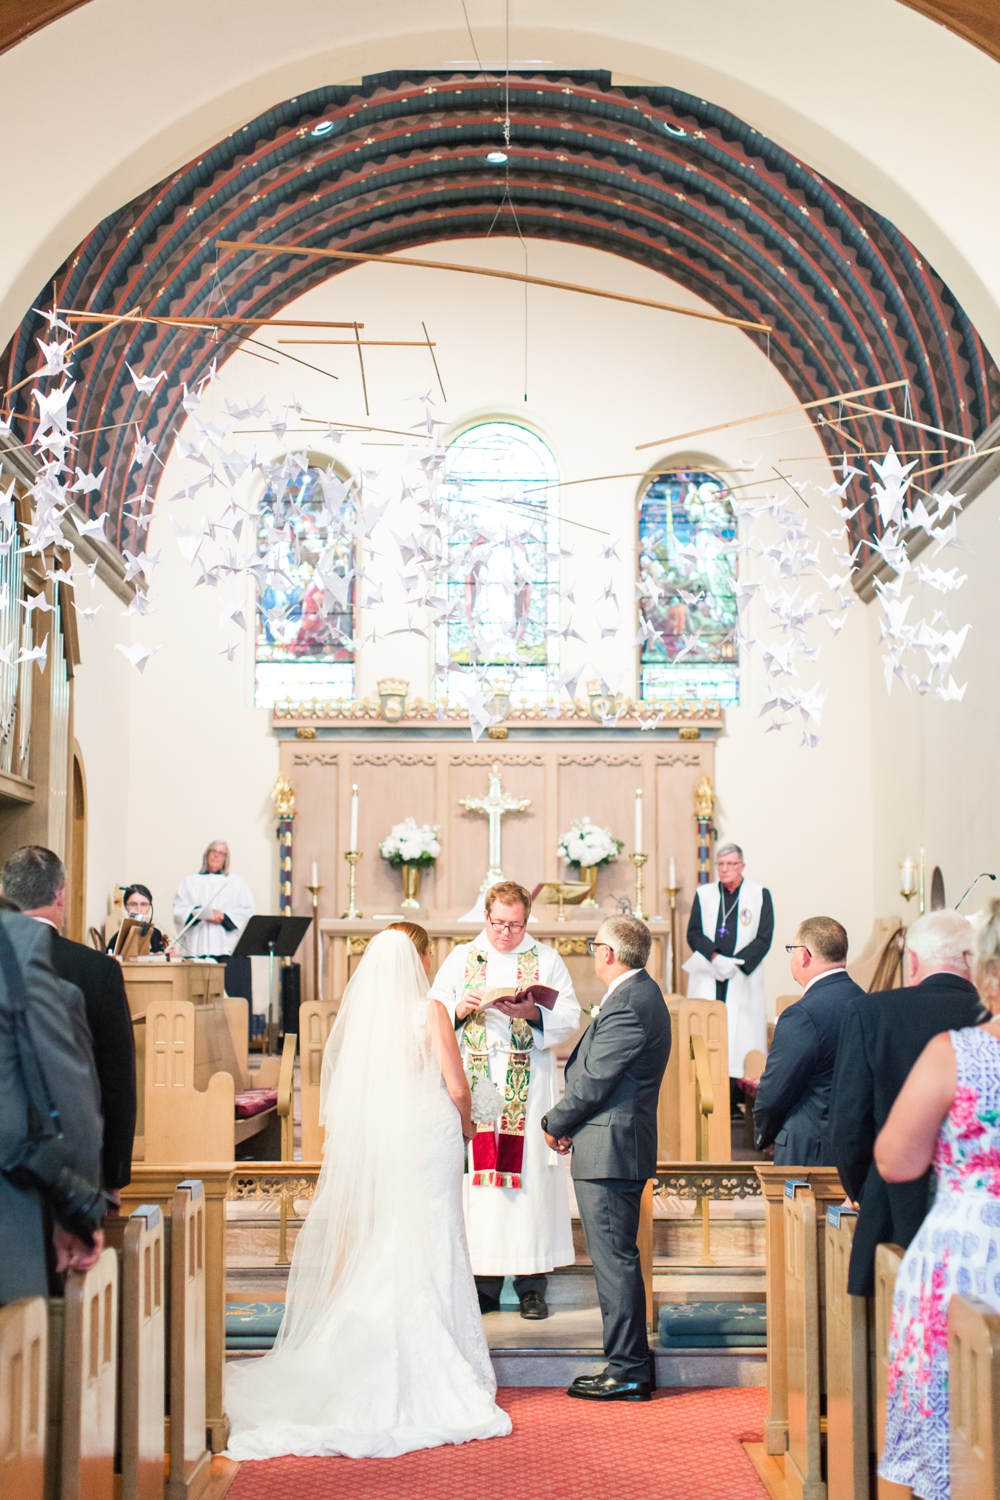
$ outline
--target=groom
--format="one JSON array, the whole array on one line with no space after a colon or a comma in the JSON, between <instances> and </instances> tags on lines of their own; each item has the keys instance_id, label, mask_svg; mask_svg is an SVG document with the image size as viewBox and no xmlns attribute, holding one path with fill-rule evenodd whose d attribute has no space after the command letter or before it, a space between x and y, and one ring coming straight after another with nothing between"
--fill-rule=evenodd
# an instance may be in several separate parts
<instances>
[{"instance_id":1,"label":"groom","mask_svg":"<svg viewBox=\"0 0 1000 1500\"><path fill-rule=\"evenodd\" d=\"M589 948L594 957L596 975L608 988L597 1015L566 1063L564 1099L549 1110L541 1123L549 1146L563 1155L572 1150L572 1178L594 1270L603 1321L603 1342L608 1364L602 1375L576 1378L567 1394L583 1399L643 1401L651 1398L650 1357L646 1331L646 1300L637 1242L641 1198L646 1182L655 1174L657 1157L657 1102L671 1044L669 1015L660 988L645 969L652 937L644 923L632 916L606 918Z\"/></svg>"}]
</instances>

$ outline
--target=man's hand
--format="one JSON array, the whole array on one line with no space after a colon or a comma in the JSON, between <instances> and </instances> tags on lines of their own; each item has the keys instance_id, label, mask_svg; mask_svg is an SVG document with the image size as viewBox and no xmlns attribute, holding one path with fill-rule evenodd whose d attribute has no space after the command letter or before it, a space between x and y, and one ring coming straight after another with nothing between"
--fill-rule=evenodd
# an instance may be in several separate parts
<instances>
[{"instance_id":1,"label":"man's hand","mask_svg":"<svg viewBox=\"0 0 1000 1500\"><path fill-rule=\"evenodd\" d=\"M565 1155L569 1153L572 1147L572 1138L565 1136L557 1138L546 1131L544 1133L546 1142L550 1149L559 1154Z\"/></svg>"},{"instance_id":2,"label":"man's hand","mask_svg":"<svg viewBox=\"0 0 1000 1500\"><path fill-rule=\"evenodd\" d=\"M85 1272L95 1267L104 1247L103 1231L95 1231L93 1248L89 1247L81 1240L57 1224L53 1229L53 1242L56 1253L56 1271L61 1273L71 1270Z\"/></svg>"},{"instance_id":3,"label":"man's hand","mask_svg":"<svg viewBox=\"0 0 1000 1500\"><path fill-rule=\"evenodd\" d=\"M537 1004L532 1000L517 1001L513 1000L497 1000L494 1007L511 1020L521 1019L536 1023L541 1021L541 1011Z\"/></svg>"},{"instance_id":4,"label":"man's hand","mask_svg":"<svg viewBox=\"0 0 1000 1500\"><path fill-rule=\"evenodd\" d=\"M111 1200L106 1210L105 1217L119 1217L121 1200L121 1194L120 1190L114 1190L106 1189L107 1197Z\"/></svg>"}]
</instances>

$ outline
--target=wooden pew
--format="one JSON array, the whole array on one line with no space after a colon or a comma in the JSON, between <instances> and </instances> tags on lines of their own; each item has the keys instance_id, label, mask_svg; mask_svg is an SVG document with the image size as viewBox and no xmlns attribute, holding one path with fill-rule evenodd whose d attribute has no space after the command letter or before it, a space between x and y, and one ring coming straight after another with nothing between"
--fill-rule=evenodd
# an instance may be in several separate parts
<instances>
[{"instance_id":1,"label":"wooden pew","mask_svg":"<svg viewBox=\"0 0 1000 1500\"><path fill-rule=\"evenodd\" d=\"M122 1500L162 1500L164 1489L164 1438L166 1303L166 1265L163 1215L157 1205L141 1205L125 1220L121 1256L121 1328L120 1431Z\"/></svg>"},{"instance_id":2,"label":"wooden pew","mask_svg":"<svg viewBox=\"0 0 1000 1500\"><path fill-rule=\"evenodd\" d=\"M950 1298L948 1313L948 1342L951 1500L994 1500L1000 1492L1000 1316L991 1305L976 1297L955 1295Z\"/></svg>"},{"instance_id":3,"label":"wooden pew","mask_svg":"<svg viewBox=\"0 0 1000 1500\"><path fill-rule=\"evenodd\" d=\"M46 1302L43 1297L20 1299L0 1309L0 1495L16 1500L43 1500L48 1339Z\"/></svg>"},{"instance_id":4,"label":"wooden pew","mask_svg":"<svg viewBox=\"0 0 1000 1500\"><path fill-rule=\"evenodd\" d=\"M768 1454L781 1455L785 1454L788 1437L788 1403L785 1302L784 1190L786 1178L804 1181L814 1197L816 1215L824 1219L828 1207L843 1202L845 1194L835 1167L794 1168L757 1164L754 1169L760 1181L765 1204L766 1270L768 1411L765 1423L765 1446ZM820 1294L820 1315L822 1319L825 1302L825 1272L820 1260L817 1277ZM817 1253L822 1257L825 1247L824 1236L817 1235Z\"/></svg>"},{"instance_id":5,"label":"wooden pew","mask_svg":"<svg viewBox=\"0 0 1000 1500\"><path fill-rule=\"evenodd\" d=\"M49 1413L46 1460L46 1494L64 1500L106 1500L113 1494L116 1430L116 1398L118 1351L118 1258L116 1250L107 1247L88 1273L71 1272L67 1275L64 1299L50 1303L50 1355L48 1394Z\"/></svg>"},{"instance_id":6,"label":"wooden pew","mask_svg":"<svg viewBox=\"0 0 1000 1500\"><path fill-rule=\"evenodd\" d=\"M141 1205L156 1204L167 1219L171 1216L177 1184L186 1178L197 1177L203 1186L205 1210L205 1273L206 1343L205 1347L206 1419L213 1453L222 1453L228 1441L229 1425L224 1409L226 1231L226 1199L237 1163L190 1163L177 1165L133 1163L131 1183L122 1190L122 1210L126 1213Z\"/></svg>"},{"instance_id":7,"label":"wooden pew","mask_svg":"<svg viewBox=\"0 0 1000 1500\"><path fill-rule=\"evenodd\" d=\"M827 1451L827 1478L828 1500L870 1500L867 1317L866 1299L850 1296L847 1291L849 1262L857 1218L857 1211L833 1206L827 1210L825 1228Z\"/></svg>"},{"instance_id":8,"label":"wooden pew","mask_svg":"<svg viewBox=\"0 0 1000 1500\"><path fill-rule=\"evenodd\" d=\"M169 1382L170 1401L169 1476L165 1491L167 1500L197 1500L209 1483L211 1458L206 1446L206 1317L205 1298L206 1222L204 1190L201 1181L189 1179L179 1183L173 1199L170 1232L170 1303Z\"/></svg>"},{"instance_id":9,"label":"wooden pew","mask_svg":"<svg viewBox=\"0 0 1000 1500\"><path fill-rule=\"evenodd\" d=\"M319 1119L322 1061L326 1044L336 1018L337 1006L333 1001L311 1001L301 1004L299 1014L300 1057L301 1143L301 1154L304 1161L322 1160L325 1131Z\"/></svg>"},{"instance_id":10,"label":"wooden pew","mask_svg":"<svg viewBox=\"0 0 1000 1500\"><path fill-rule=\"evenodd\" d=\"M880 1459L884 1444L888 1375L888 1348L894 1290L897 1272L905 1254L899 1245L881 1244L876 1249L875 1270L874 1333L875 1379L876 1452ZM877 1500L907 1500L911 1493L910 1487L897 1484L877 1478Z\"/></svg>"},{"instance_id":11,"label":"wooden pew","mask_svg":"<svg viewBox=\"0 0 1000 1500\"><path fill-rule=\"evenodd\" d=\"M783 1205L785 1256L785 1325L788 1427L788 1448L785 1457L785 1482L794 1500L826 1500L826 1485L823 1477L825 1456L820 1427L822 1371L817 1202L808 1186L790 1179L786 1184Z\"/></svg>"},{"instance_id":12,"label":"wooden pew","mask_svg":"<svg viewBox=\"0 0 1000 1500\"><path fill-rule=\"evenodd\" d=\"M658 1111L658 1159L663 1161L694 1160L729 1161L732 1153L728 1100L729 1078L727 1013L724 1002L694 999L673 995L667 997L672 1029L671 1051L660 1092ZM714 1092L725 1105L709 1117L708 1155L704 1156L700 1148L699 1117L696 1105L696 1071L691 1049L692 1034L703 1037Z\"/></svg>"}]
</instances>

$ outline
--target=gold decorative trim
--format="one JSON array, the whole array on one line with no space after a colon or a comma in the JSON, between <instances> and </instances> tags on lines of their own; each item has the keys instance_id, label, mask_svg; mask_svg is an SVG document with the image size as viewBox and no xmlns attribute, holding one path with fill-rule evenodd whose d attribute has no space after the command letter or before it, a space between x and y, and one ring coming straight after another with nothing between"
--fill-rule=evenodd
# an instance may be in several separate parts
<instances>
[{"instance_id":1,"label":"gold decorative trim","mask_svg":"<svg viewBox=\"0 0 1000 1500\"><path fill-rule=\"evenodd\" d=\"M655 1195L664 1198L731 1200L762 1196L761 1182L754 1170L734 1171L733 1163L681 1165L676 1171L664 1164L658 1164L653 1190Z\"/></svg>"},{"instance_id":2,"label":"gold decorative trim","mask_svg":"<svg viewBox=\"0 0 1000 1500\"><path fill-rule=\"evenodd\" d=\"M588 943L590 939L579 937L557 937L554 944L558 954L562 957L573 956L589 956Z\"/></svg>"},{"instance_id":3,"label":"gold decorative trim","mask_svg":"<svg viewBox=\"0 0 1000 1500\"><path fill-rule=\"evenodd\" d=\"M348 958L363 955L367 948L371 940L371 936L352 935L348 935L345 940L346 944L346 950Z\"/></svg>"}]
</instances>

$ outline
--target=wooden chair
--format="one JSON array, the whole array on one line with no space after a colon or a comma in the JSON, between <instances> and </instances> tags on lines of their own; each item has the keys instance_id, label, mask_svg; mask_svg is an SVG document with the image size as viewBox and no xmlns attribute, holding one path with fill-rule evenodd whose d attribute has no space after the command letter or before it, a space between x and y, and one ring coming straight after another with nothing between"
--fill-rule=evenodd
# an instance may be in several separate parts
<instances>
[{"instance_id":1,"label":"wooden chair","mask_svg":"<svg viewBox=\"0 0 1000 1500\"><path fill-rule=\"evenodd\" d=\"M1000 1492L1000 1316L990 1304L971 1296L952 1295L948 1306L948 1341L951 1500L993 1500Z\"/></svg>"},{"instance_id":2,"label":"wooden chair","mask_svg":"<svg viewBox=\"0 0 1000 1500\"><path fill-rule=\"evenodd\" d=\"M857 1211L836 1207L827 1209L825 1230L827 1450L828 1500L870 1500L868 1400L869 1396L866 1300L848 1295L848 1268L857 1218Z\"/></svg>"},{"instance_id":3,"label":"wooden chair","mask_svg":"<svg viewBox=\"0 0 1000 1500\"><path fill-rule=\"evenodd\" d=\"M881 1244L876 1248L875 1271L874 1346L876 1386L876 1452L880 1459L884 1445L888 1378L888 1348L894 1290L897 1273L905 1253L899 1245ZM911 1493L910 1487L896 1484L877 1478L877 1500L909 1500Z\"/></svg>"},{"instance_id":4,"label":"wooden chair","mask_svg":"<svg viewBox=\"0 0 1000 1500\"><path fill-rule=\"evenodd\" d=\"M337 1004L331 1001L312 1001L301 1004L299 1014L300 1057L301 1143L302 1161L313 1162L322 1160L325 1132L319 1117L322 1062L326 1044L336 1018Z\"/></svg>"},{"instance_id":5,"label":"wooden chair","mask_svg":"<svg viewBox=\"0 0 1000 1500\"><path fill-rule=\"evenodd\" d=\"M105 1500L113 1494L116 1433L116 1401L118 1350L118 1257L116 1251L106 1247L94 1268L85 1273L70 1272L55 1323L59 1348L53 1350L55 1368L50 1370L50 1412L46 1491L62 1500Z\"/></svg>"},{"instance_id":6,"label":"wooden chair","mask_svg":"<svg viewBox=\"0 0 1000 1500\"><path fill-rule=\"evenodd\" d=\"M46 1303L43 1297L20 1299L0 1309L0 1494L21 1500L44 1500L48 1332Z\"/></svg>"},{"instance_id":7,"label":"wooden chair","mask_svg":"<svg viewBox=\"0 0 1000 1500\"><path fill-rule=\"evenodd\" d=\"M167 1500L198 1500L211 1478L210 1455L206 1447L206 1422L205 1199L201 1181L187 1180L179 1183L173 1199L170 1232L170 1299L169 1378L170 1403L169 1476L165 1491Z\"/></svg>"},{"instance_id":8,"label":"wooden chair","mask_svg":"<svg viewBox=\"0 0 1000 1500\"><path fill-rule=\"evenodd\" d=\"M785 1459L785 1482L794 1500L826 1500L826 1486L823 1478L825 1453L821 1433L821 1330L818 1268L817 1202L808 1185L791 1180L786 1183L783 1207L785 1250L785 1319L788 1427L788 1449Z\"/></svg>"},{"instance_id":9,"label":"wooden chair","mask_svg":"<svg viewBox=\"0 0 1000 1500\"><path fill-rule=\"evenodd\" d=\"M166 1304L164 1220L158 1205L141 1205L124 1222L121 1279L121 1313L122 1343L120 1393L121 1500L162 1500L164 1489L164 1439Z\"/></svg>"},{"instance_id":10,"label":"wooden chair","mask_svg":"<svg viewBox=\"0 0 1000 1500\"><path fill-rule=\"evenodd\" d=\"M667 1002L671 1020L672 1040L671 1051L660 1092L658 1112L658 1159L662 1161L731 1160L732 1152L729 1110L729 1075L727 1013L724 1002L669 996ZM704 1156L700 1148L699 1121L695 1098L696 1074L691 1049L692 1034L703 1038L714 1093L720 1104L709 1117L708 1156Z\"/></svg>"}]
</instances>

